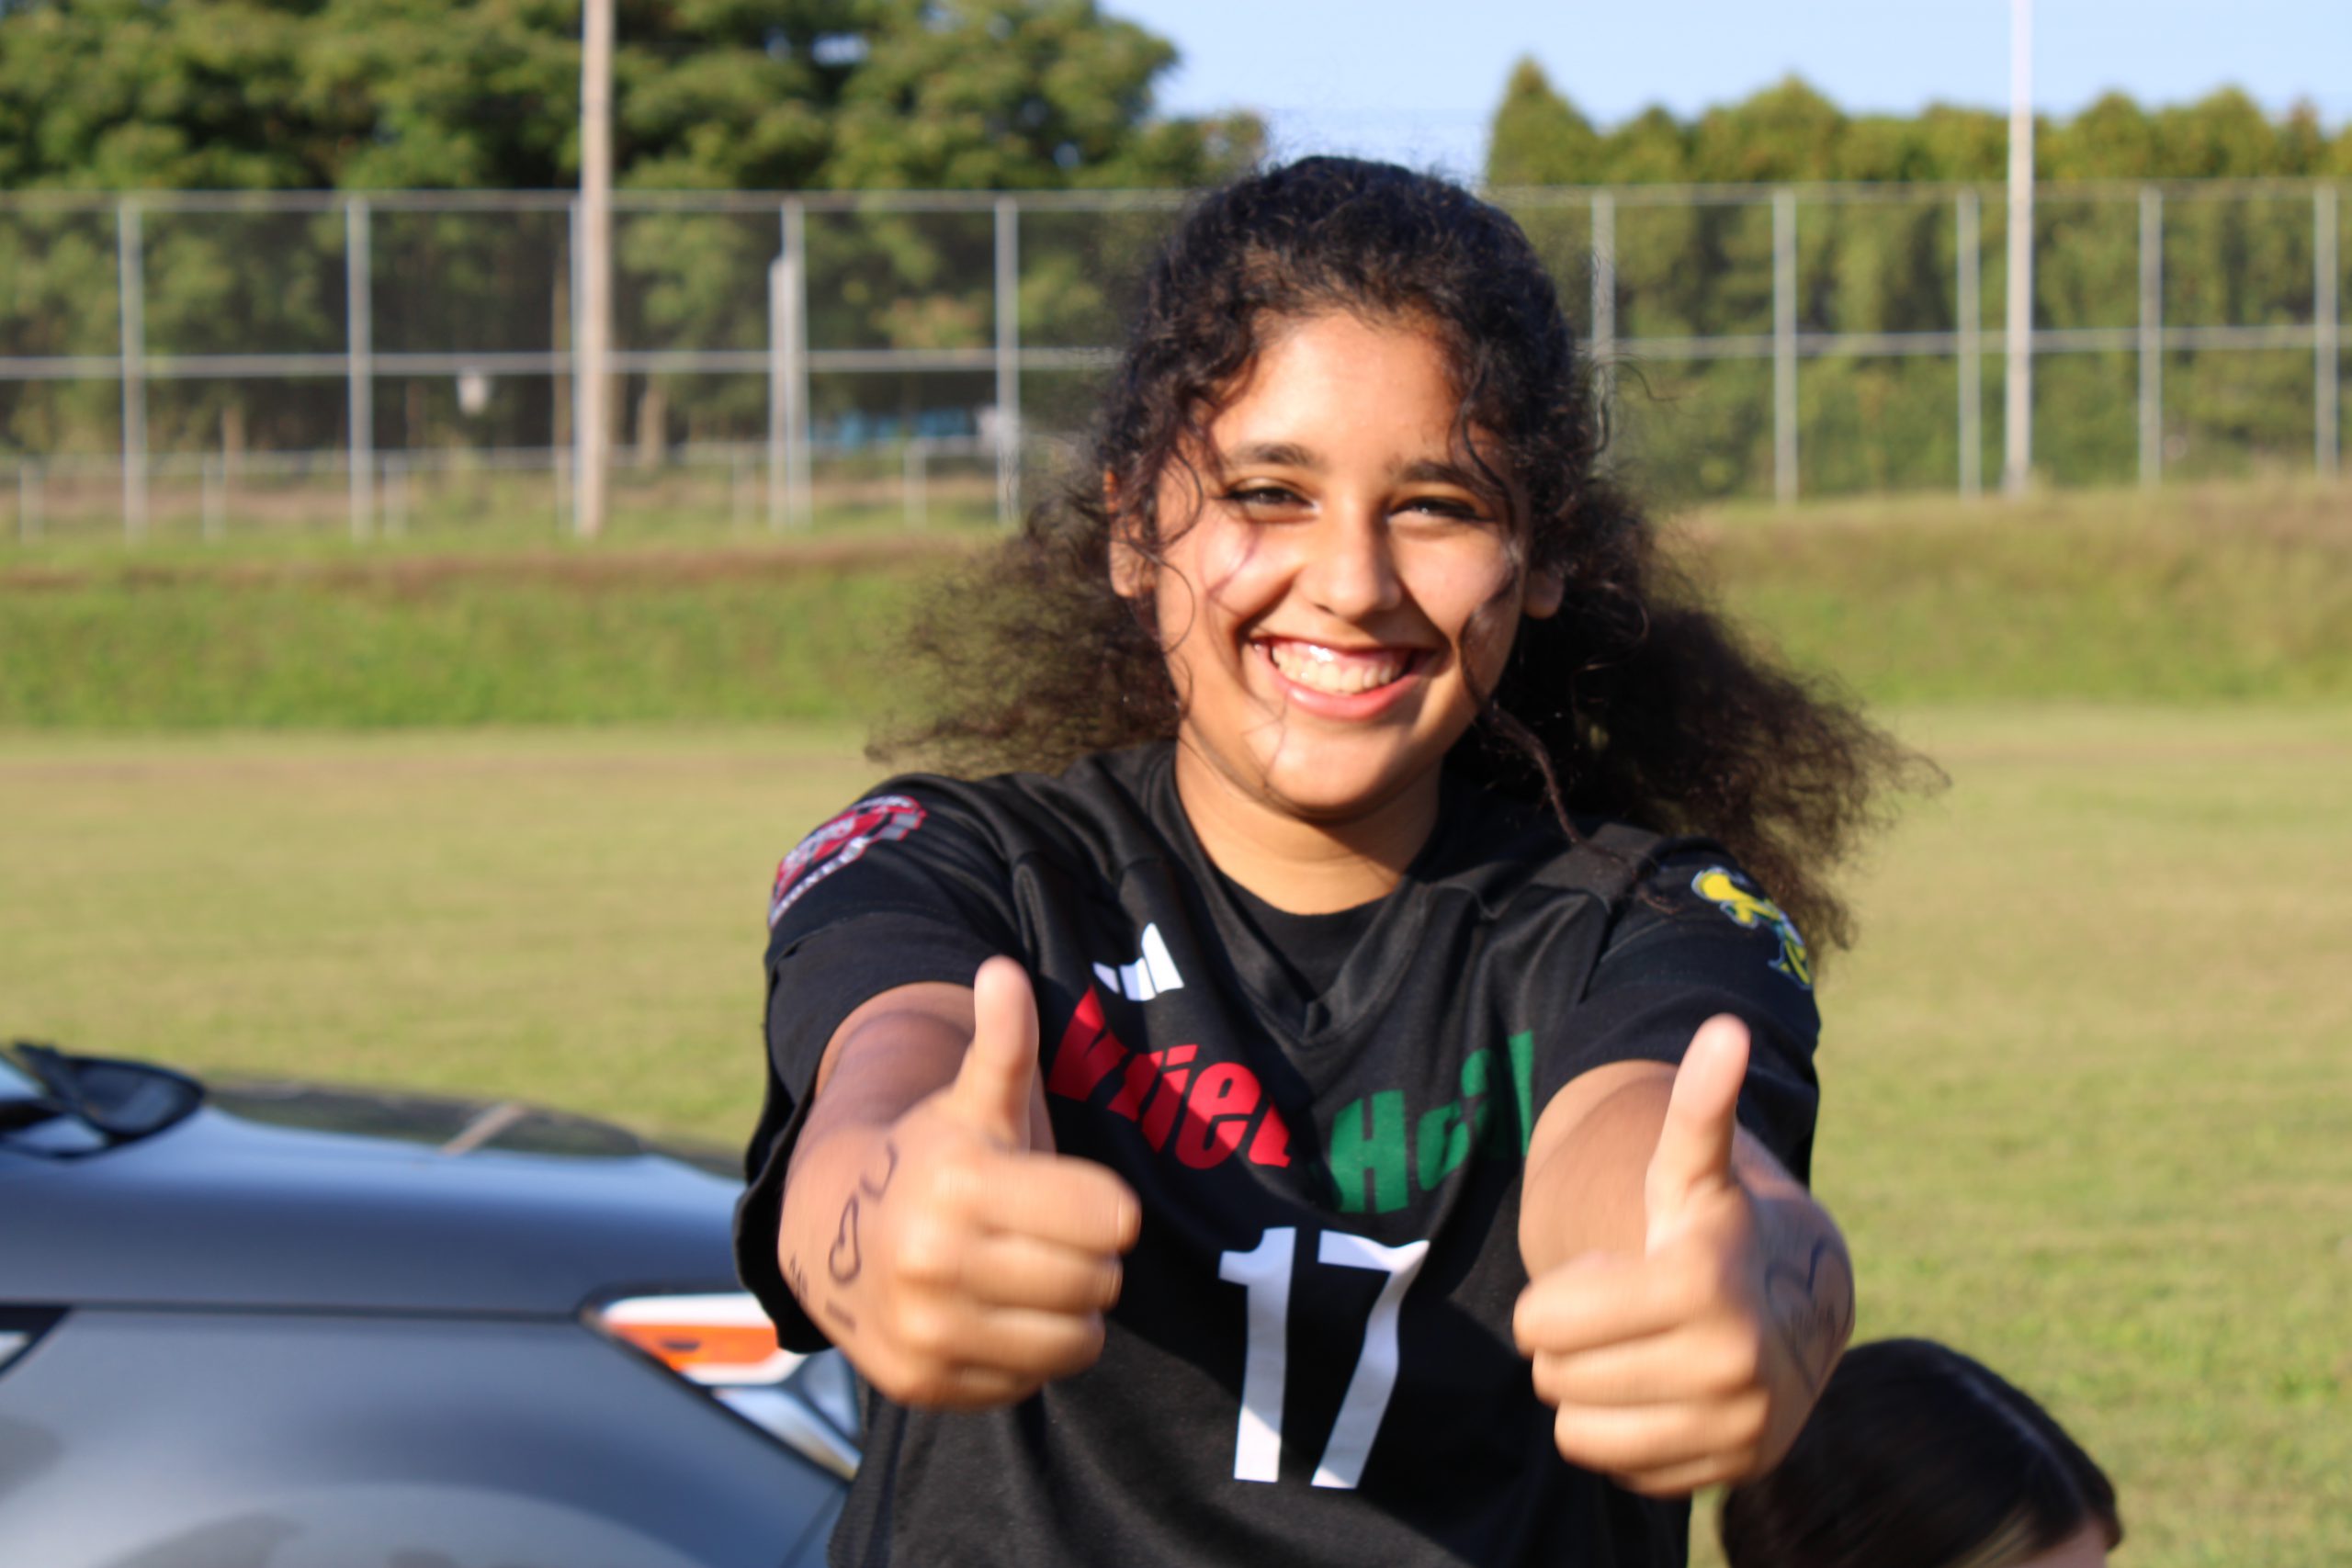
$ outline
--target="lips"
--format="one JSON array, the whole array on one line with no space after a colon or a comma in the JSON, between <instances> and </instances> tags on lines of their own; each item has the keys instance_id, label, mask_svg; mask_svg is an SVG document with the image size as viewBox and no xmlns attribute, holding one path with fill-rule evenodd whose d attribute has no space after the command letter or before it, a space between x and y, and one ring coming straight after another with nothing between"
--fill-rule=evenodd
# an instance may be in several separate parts
<instances>
[{"instance_id":1,"label":"lips","mask_svg":"<svg viewBox=\"0 0 2352 1568\"><path fill-rule=\"evenodd\" d=\"M1289 681L1306 689L1337 696L1357 695L1396 683L1415 669L1423 658L1422 650L1379 646L1348 649L1288 637L1264 637L1256 640L1276 670Z\"/></svg>"}]
</instances>

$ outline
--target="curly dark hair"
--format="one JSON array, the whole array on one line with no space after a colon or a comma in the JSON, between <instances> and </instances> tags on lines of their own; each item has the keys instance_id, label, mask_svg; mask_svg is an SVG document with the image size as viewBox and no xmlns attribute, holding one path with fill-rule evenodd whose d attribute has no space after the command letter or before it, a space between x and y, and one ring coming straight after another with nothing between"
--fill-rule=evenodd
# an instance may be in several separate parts
<instances>
[{"instance_id":1,"label":"curly dark hair","mask_svg":"<svg viewBox=\"0 0 2352 1568\"><path fill-rule=\"evenodd\" d=\"M1085 754L1176 734L1182 709L1148 604L1113 591L1113 540L1150 558L1189 520L1159 517L1161 477L1181 468L1203 495L1195 458L1209 453L1208 429L1274 323L1338 310L1430 330L1448 360L1461 398L1454 439L1513 521L1519 570L1557 572L1566 590L1558 614L1522 624L1503 676L1447 762L1492 790L1547 805L1564 819L1606 818L1719 840L1816 939L1844 946L1850 926L1825 875L1874 818L1871 798L1910 765L1910 756L1830 692L1777 667L1747 646L1663 554L1639 507L1601 466L1605 418L1547 272L1513 220L1446 180L1380 163L1314 156L1239 180L1195 203L1149 272L1137 317L1079 461L1018 534L933 594L914 629L913 649L932 668L929 716L885 739L877 754L926 753L953 770L1057 769Z\"/></svg>"}]
</instances>

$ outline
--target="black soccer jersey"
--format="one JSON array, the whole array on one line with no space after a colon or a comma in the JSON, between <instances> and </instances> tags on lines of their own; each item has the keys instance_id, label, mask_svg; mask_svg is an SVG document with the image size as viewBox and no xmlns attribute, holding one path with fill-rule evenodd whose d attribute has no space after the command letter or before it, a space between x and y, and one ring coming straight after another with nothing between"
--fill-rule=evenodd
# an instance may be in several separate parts
<instances>
[{"instance_id":1,"label":"black soccer jersey","mask_svg":"<svg viewBox=\"0 0 2352 1568\"><path fill-rule=\"evenodd\" d=\"M822 1342L779 1278L775 1250L784 1172L823 1047L852 1009L888 987L934 979L968 984L982 958L1010 953L1028 966L1040 1007L1040 1064L1057 1149L1111 1167L1137 1192L1145 1217L1098 1364L1012 1407L975 1415L912 1412L870 1398L866 1455L832 1548L834 1563L1681 1564L1688 1507L1642 1500L1561 1461L1510 1326L1526 1277L1516 1243L1522 1159L1539 1111L1572 1077L1616 1059L1678 1060L1698 1023L1720 1011L1745 1018L1756 1039L1740 1118L1802 1178L1815 1108L1811 974L1798 933L1716 848L1598 826L1578 847L1544 815L1448 780L1438 829L1396 888L1374 907L1329 917L1283 916L1224 880L1193 839L1165 744L1085 760L1059 777L900 778L809 837L780 868L771 910L768 1102L749 1156L752 1184L739 1216L739 1266L793 1346ZM1326 948L1303 963L1276 942Z\"/></svg>"}]
</instances>

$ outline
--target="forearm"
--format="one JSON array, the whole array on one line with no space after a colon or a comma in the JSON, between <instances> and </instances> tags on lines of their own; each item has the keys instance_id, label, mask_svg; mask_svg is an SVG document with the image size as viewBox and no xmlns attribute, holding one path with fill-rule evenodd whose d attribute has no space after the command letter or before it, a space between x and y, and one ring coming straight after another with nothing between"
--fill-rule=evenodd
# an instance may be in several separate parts
<instances>
[{"instance_id":1,"label":"forearm","mask_svg":"<svg viewBox=\"0 0 2352 1568\"><path fill-rule=\"evenodd\" d=\"M865 1232L888 1191L899 1156L891 1130L910 1110L953 1081L970 1037L968 991L963 992L958 1022L956 987L938 987L939 996L878 998L846 1021L829 1047L814 1089L809 1112L787 1171L777 1245L779 1268L803 1309L838 1344L854 1339L864 1271Z\"/></svg>"},{"instance_id":2,"label":"forearm","mask_svg":"<svg viewBox=\"0 0 2352 1568\"><path fill-rule=\"evenodd\" d=\"M1000 957L981 966L972 988L920 985L884 994L847 1019L830 1043L786 1186L778 1262L796 1296L877 1391L905 1405L977 1409L1023 1398L1046 1381L1080 1371L1098 1358L1121 1276L1119 1256L1134 1244L1141 1218L1133 1192L1102 1167L1054 1156L1038 1070L1034 993L1019 964Z\"/></svg>"},{"instance_id":3,"label":"forearm","mask_svg":"<svg viewBox=\"0 0 2352 1568\"><path fill-rule=\"evenodd\" d=\"M1817 1396L1852 1334L1856 1320L1855 1279L1847 1243L1830 1213L1758 1145L1749 1155L1744 1136L1735 1167L1753 1198L1762 1275L1762 1303L1766 1321L1810 1398Z\"/></svg>"}]
</instances>

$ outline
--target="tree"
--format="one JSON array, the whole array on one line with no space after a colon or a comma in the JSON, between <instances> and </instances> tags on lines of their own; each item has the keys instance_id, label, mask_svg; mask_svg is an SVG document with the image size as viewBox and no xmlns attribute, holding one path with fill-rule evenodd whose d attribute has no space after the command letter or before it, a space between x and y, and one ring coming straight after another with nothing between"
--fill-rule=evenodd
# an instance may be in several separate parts
<instances>
[{"instance_id":1,"label":"tree","mask_svg":"<svg viewBox=\"0 0 2352 1568\"><path fill-rule=\"evenodd\" d=\"M1555 90L1538 63L1531 57L1522 57L1514 68L1493 121L1487 164L1487 181L1494 186L1598 184L1605 174L1601 141L1589 121Z\"/></svg>"},{"instance_id":2,"label":"tree","mask_svg":"<svg viewBox=\"0 0 2352 1568\"><path fill-rule=\"evenodd\" d=\"M1690 139L1692 176L1702 183L1751 183L1818 179L1829 176L1836 168L1849 121L1834 104L1801 80L1793 75L1736 105L1709 109L1700 117Z\"/></svg>"}]
</instances>

